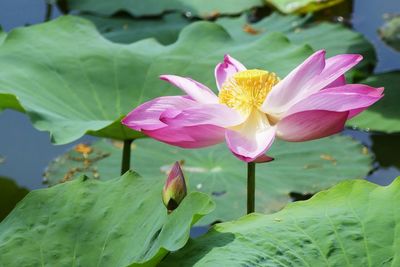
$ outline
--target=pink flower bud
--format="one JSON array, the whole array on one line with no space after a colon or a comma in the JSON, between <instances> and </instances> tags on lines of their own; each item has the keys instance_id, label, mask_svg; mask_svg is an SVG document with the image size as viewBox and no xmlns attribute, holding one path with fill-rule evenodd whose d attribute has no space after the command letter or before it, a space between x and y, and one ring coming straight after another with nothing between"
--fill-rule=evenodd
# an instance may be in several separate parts
<instances>
[{"instance_id":1,"label":"pink flower bud","mask_svg":"<svg viewBox=\"0 0 400 267\"><path fill-rule=\"evenodd\" d=\"M175 162L169 174L166 182L163 189L162 194L162 199L164 204L170 213L177 208L186 195L187 193L187 189L185 179L181 168L179 163Z\"/></svg>"}]
</instances>

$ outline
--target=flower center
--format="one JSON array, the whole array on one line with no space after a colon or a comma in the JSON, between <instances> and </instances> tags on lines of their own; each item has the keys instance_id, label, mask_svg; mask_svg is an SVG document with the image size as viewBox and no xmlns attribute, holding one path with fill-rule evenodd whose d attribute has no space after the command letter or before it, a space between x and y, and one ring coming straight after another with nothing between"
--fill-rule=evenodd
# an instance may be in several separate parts
<instances>
[{"instance_id":1,"label":"flower center","mask_svg":"<svg viewBox=\"0 0 400 267\"><path fill-rule=\"evenodd\" d=\"M219 94L219 102L239 111L245 114L249 114L253 109L257 109L261 106L274 85L278 84L279 79L275 73L256 69L255 69L238 72L223 84Z\"/></svg>"}]
</instances>

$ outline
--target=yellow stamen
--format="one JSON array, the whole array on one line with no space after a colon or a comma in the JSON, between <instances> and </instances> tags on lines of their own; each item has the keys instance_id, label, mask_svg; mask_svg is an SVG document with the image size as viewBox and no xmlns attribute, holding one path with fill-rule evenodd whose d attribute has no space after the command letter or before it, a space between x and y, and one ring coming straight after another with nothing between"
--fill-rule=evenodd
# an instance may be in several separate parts
<instances>
[{"instance_id":1,"label":"yellow stamen","mask_svg":"<svg viewBox=\"0 0 400 267\"><path fill-rule=\"evenodd\" d=\"M256 69L252 69L239 72L235 74L228 80L224 83L219 93L219 102L239 111L245 114L249 114L254 109L259 109L274 85L278 84L279 79L275 73Z\"/></svg>"}]
</instances>

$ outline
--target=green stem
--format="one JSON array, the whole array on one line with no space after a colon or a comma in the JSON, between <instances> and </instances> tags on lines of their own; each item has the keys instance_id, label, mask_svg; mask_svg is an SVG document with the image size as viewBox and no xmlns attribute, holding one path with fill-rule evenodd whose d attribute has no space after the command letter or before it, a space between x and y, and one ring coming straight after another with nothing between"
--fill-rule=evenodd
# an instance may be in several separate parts
<instances>
[{"instance_id":1,"label":"green stem","mask_svg":"<svg viewBox=\"0 0 400 267\"><path fill-rule=\"evenodd\" d=\"M247 214L253 213L255 210L255 162L249 162L247 166Z\"/></svg>"},{"instance_id":2,"label":"green stem","mask_svg":"<svg viewBox=\"0 0 400 267\"><path fill-rule=\"evenodd\" d=\"M131 148L131 145L133 141L133 139L129 139L131 140L124 140L123 147L122 161L121 170L121 175L122 175L130 169Z\"/></svg>"},{"instance_id":3,"label":"green stem","mask_svg":"<svg viewBox=\"0 0 400 267\"><path fill-rule=\"evenodd\" d=\"M53 8L53 5L48 3L46 3L46 12L44 21L46 22L51 20Z\"/></svg>"}]
</instances>

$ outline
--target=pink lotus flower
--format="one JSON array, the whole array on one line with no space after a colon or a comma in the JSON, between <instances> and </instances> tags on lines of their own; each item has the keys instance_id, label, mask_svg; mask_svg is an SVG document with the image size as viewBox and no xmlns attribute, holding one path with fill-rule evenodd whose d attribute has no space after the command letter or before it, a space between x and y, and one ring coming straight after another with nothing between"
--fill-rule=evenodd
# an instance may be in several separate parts
<instances>
[{"instance_id":1,"label":"pink lotus flower","mask_svg":"<svg viewBox=\"0 0 400 267\"><path fill-rule=\"evenodd\" d=\"M256 69L247 70L241 63L228 55L224 56L224 61L216 66L215 73L216 83L219 90L218 97L206 86L192 79L171 75L163 75L159 77L181 89L188 95L159 97L143 104L131 112L122 120L123 124L135 130L140 131L155 139L169 144L186 148L197 148L213 145L221 142L225 139L230 151L240 159L247 162L255 161L269 149L276 137L283 140L297 142L321 138L340 132L344 127L346 120L352 118L377 101L382 97L383 88L374 88L360 84L346 84L344 73L353 67L363 58L359 55L344 54L325 59L325 51L321 50L312 55L287 75L284 79L280 80L275 73Z\"/></svg>"}]
</instances>

